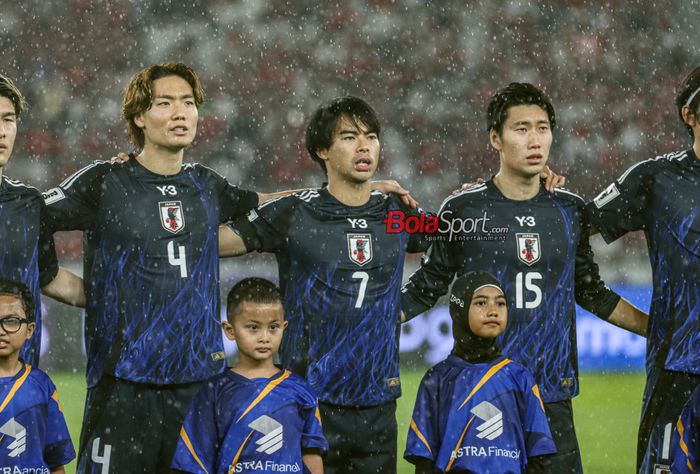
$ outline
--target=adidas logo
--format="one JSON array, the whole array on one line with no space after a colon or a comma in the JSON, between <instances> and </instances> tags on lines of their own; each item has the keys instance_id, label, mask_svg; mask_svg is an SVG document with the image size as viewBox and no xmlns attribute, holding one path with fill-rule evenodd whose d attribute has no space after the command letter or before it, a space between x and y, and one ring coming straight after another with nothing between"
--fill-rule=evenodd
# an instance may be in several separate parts
<instances>
[{"instance_id":1,"label":"adidas logo","mask_svg":"<svg viewBox=\"0 0 700 474\"><path fill-rule=\"evenodd\" d=\"M471 412L485 422L475 428L478 432L477 437L481 439L485 438L489 440L493 440L498 437L503 433L503 416L501 411L492 404L487 401L484 401L472 409Z\"/></svg>"},{"instance_id":2,"label":"adidas logo","mask_svg":"<svg viewBox=\"0 0 700 474\"><path fill-rule=\"evenodd\" d=\"M267 454L271 454L282 448L283 444L283 426L277 421L266 415L263 415L247 425L251 428L263 434L263 437L256 441L256 445L258 445L257 452L263 452Z\"/></svg>"},{"instance_id":3,"label":"adidas logo","mask_svg":"<svg viewBox=\"0 0 700 474\"><path fill-rule=\"evenodd\" d=\"M12 418L0 428L0 433L14 438L14 441L7 446L7 449L10 450L9 457L16 457L23 453L26 449L26 429L13 418Z\"/></svg>"}]
</instances>

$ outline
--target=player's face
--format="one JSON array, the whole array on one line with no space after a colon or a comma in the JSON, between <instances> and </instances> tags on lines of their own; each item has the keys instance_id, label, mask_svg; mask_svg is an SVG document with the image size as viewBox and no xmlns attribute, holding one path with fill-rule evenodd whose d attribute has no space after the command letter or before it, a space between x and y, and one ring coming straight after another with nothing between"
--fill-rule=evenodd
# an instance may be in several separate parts
<instances>
[{"instance_id":1,"label":"player's face","mask_svg":"<svg viewBox=\"0 0 700 474\"><path fill-rule=\"evenodd\" d=\"M134 118L134 123L144 130L145 147L163 148L170 151L179 151L193 143L196 134L198 118L198 110L196 106L192 88L186 80L174 75L161 78L153 81L153 102L150 108Z\"/></svg>"},{"instance_id":2,"label":"player's face","mask_svg":"<svg viewBox=\"0 0 700 474\"><path fill-rule=\"evenodd\" d=\"M17 126L15 110L14 106L11 100L5 97L0 97L0 167L4 167L8 162L12 152L17 131Z\"/></svg>"},{"instance_id":3,"label":"player's face","mask_svg":"<svg viewBox=\"0 0 700 474\"><path fill-rule=\"evenodd\" d=\"M34 330L34 323L27 323L26 315L19 299L10 295L0 295L0 319L3 323L0 327L0 357L6 357L17 354L25 341L32 337ZM19 318L18 331L12 332L16 328Z\"/></svg>"},{"instance_id":4,"label":"player's face","mask_svg":"<svg viewBox=\"0 0 700 474\"><path fill-rule=\"evenodd\" d=\"M378 164L380 149L378 133L369 132L366 126L360 122L354 123L346 117L342 117L333 135L331 145L327 150L317 150L318 156L325 160L329 182L333 180L340 180L355 183L363 183L369 181L375 173Z\"/></svg>"},{"instance_id":5,"label":"player's face","mask_svg":"<svg viewBox=\"0 0 700 474\"><path fill-rule=\"evenodd\" d=\"M507 323L507 306L505 298L499 289L491 286L485 286L477 290L473 295L469 310L469 326L474 334L481 337L494 338L502 333Z\"/></svg>"},{"instance_id":6,"label":"player's face","mask_svg":"<svg viewBox=\"0 0 700 474\"><path fill-rule=\"evenodd\" d=\"M490 143L498 151L501 158L501 172L509 172L520 177L531 178L538 175L543 169L547 162L552 142L552 133L548 116L546 111L537 105L517 105L509 108L507 118L504 124L500 136L494 129L490 133Z\"/></svg>"},{"instance_id":7,"label":"player's face","mask_svg":"<svg viewBox=\"0 0 700 474\"><path fill-rule=\"evenodd\" d=\"M284 311L281 303L256 303L245 301L240 304L232 325L227 322L222 323L226 336L230 339L236 341L239 353L239 362L256 363L271 360L274 354L279 350L284 330L288 324L284 319Z\"/></svg>"}]
</instances>

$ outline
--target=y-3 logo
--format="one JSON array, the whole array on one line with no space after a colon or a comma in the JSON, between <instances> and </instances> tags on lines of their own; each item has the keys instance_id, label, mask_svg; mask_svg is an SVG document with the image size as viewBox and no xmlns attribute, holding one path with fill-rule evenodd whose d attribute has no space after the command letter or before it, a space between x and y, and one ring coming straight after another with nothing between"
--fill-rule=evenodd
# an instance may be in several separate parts
<instances>
[{"instance_id":1,"label":"y-3 logo","mask_svg":"<svg viewBox=\"0 0 700 474\"><path fill-rule=\"evenodd\" d=\"M164 196L168 195L173 196L177 195L177 191L175 186L173 185L167 185L163 186L156 186L156 187Z\"/></svg>"},{"instance_id":2,"label":"y-3 logo","mask_svg":"<svg viewBox=\"0 0 700 474\"><path fill-rule=\"evenodd\" d=\"M530 227L534 227L536 225L534 216L516 216L515 219L517 220L521 227L526 225Z\"/></svg>"}]
</instances>

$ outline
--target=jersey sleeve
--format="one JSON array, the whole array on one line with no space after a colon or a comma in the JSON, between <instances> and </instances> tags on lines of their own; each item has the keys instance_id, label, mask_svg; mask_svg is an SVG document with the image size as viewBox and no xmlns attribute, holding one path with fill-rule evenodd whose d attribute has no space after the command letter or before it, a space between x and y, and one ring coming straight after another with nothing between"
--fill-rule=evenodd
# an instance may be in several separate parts
<instances>
[{"instance_id":1,"label":"jersey sleeve","mask_svg":"<svg viewBox=\"0 0 700 474\"><path fill-rule=\"evenodd\" d=\"M228 222L243 216L258 205L259 197L257 193L253 191L243 190L234 185L230 184L226 178L212 170L204 168L210 172L212 177L215 181L219 196L220 208L220 223Z\"/></svg>"},{"instance_id":2,"label":"jersey sleeve","mask_svg":"<svg viewBox=\"0 0 700 474\"><path fill-rule=\"evenodd\" d=\"M429 219L437 217L432 213L419 208L413 208L403 203L398 195L390 194L389 197L400 210L402 216L414 218L419 222L427 222ZM427 232L412 232L409 236L409 240L406 249L407 252L412 253L424 252L430 247L430 241ZM387 222L388 225L392 225L390 218ZM390 211L389 217L390 216L393 211Z\"/></svg>"},{"instance_id":3,"label":"jersey sleeve","mask_svg":"<svg viewBox=\"0 0 700 474\"><path fill-rule=\"evenodd\" d=\"M698 472L700 465L700 388L698 388L691 399L683 409L677 422L672 439L671 446L672 472L681 474Z\"/></svg>"},{"instance_id":4,"label":"jersey sleeve","mask_svg":"<svg viewBox=\"0 0 700 474\"><path fill-rule=\"evenodd\" d=\"M58 272L58 262L53 234L48 227L43 224L47 214L47 210L46 206L42 201L40 232L38 246L38 256L39 278L40 288L48 285L56 276Z\"/></svg>"},{"instance_id":5,"label":"jersey sleeve","mask_svg":"<svg viewBox=\"0 0 700 474\"><path fill-rule=\"evenodd\" d=\"M48 387L50 394L47 413L47 430L46 442L44 448L44 459L49 468L54 469L67 464L74 459L76 455L62 411L59 403L58 394L55 386L49 381Z\"/></svg>"},{"instance_id":6,"label":"jersey sleeve","mask_svg":"<svg viewBox=\"0 0 700 474\"><path fill-rule=\"evenodd\" d=\"M424 377L419 387L407 436L404 457L407 461L414 464L420 458L435 461L440 448L439 417L438 403L439 397L439 381L433 368Z\"/></svg>"},{"instance_id":7,"label":"jersey sleeve","mask_svg":"<svg viewBox=\"0 0 700 474\"><path fill-rule=\"evenodd\" d=\"M656 164L653 159L632 165L621 177L611 184L591 202L586 205L591 221L608 243L631 231L644 230L647 222L651 199L650 186Z\"/></svg>"},{"instance_id":8,"label":"jersey sleeve","mask_svg":"<svg viewBox=\"0 0 700 474\"><path fill-rule=\"evenodd\" d=\"M42 220L42 226L46 226L46 231L51 233L64 230L86 230L90 228L96 217L98 210L103 178L112 165L106 162L96 162L76 172L58 186L47 191L43 195L47 208L46 216Z\"/></svg>"},{"instance_id":9,"label":"jersey sleeve","mask_svg":"<svg viewBox=\"0 0 700 474\"><path fill-rule=\"evenodd\" d=\"M267 202L250 212L244 217L235 220L230 226L243 240L248 251L273 252L281 250L286 242L287 231L293 215L295 204L299 201L295 194Z\"/></svg>"},{"instance_id":10,"label":"jersey sleeve","mask_svg":"<svg viewBox=\"0 0 700 474\"><path fill-rule=\"evenodd\" d=\"M406 321L434 306L440 297L446 294L458 268L456 264L457 260L451 255L450 242L442 240L437 240L432 243L422 259L420 268L409 277L409 281L402 287L401 300L401 307L406 316ZM444 208L439 213L443 216Z\"/></svg>"},{"instance_id":11,"label":"jersey sleeve","mask_svg":"<svg viewBox=\"0 0 700 474\"><path fill-rule=\"evenodd\" d=\"M525 371L524 397L526 402L522 406L526 410L524 418L525 422L524 432L525 436L526 456L528 458L552 454L556 453L556 449L544 409L544 406L540 396L538 387L531 375Z\"/></svg>"},{"instance_id":12,"label":"jersey sleeve","mask_svg":"<svg viewBox=\"0 0 700 474\"><path fill-rule=\"evenodd\" d=\"M301 442L301 446L302 450L309 449L317 449L324 455L328 450L328 443L324 436L321 423L320 413L317 400L313 405L305 406L303 410L304 426Z\"/></svg>"},{"instance_id":13,"label":"jersey sleeve","mask_svg":"<svg viewBox=\"0 0 700 474\"><path fill-rule=\"evenodd\" d=\"M583 308L603 319L607 320L620 300L620 296L605 285L600 275L599 268L594 259L594 254L589 242L590 228L588 217L582 204L579 210L580 222L580 231L575 263L574 277L575 283L575 295L576 303Z\"/></svg>"},{"instance_id":14,"label":"jersey sleeve","mask_svg":"<svg viewBox=\"0 0 700 474\"><path fill-rule=\"evenodd\" d=\"M208 381L192 400L179 435L174 456L170 467L175 470L190 473L209 473L216 472L218 441L215 407L215 396L214 386Z\"/></svg>"}]
</instances>

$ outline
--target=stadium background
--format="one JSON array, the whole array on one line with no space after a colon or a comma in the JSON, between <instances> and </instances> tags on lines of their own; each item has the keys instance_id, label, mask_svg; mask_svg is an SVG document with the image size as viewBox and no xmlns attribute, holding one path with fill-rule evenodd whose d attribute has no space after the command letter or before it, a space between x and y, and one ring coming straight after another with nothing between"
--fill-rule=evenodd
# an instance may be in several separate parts
<instances>
[{"instance_id":1,"label":"stadium background","mask_svg":"<svg viewBox=\"0 0 700 474\"><path fill-rule=\"evenodd\" d=\"M673 100L677 84L700 60L697 44L700 7L696 1L620 1L506 2L391 0L330 2L296 1L31 1L2 3L0 17L1 72L13 78L26 95L31 109L21 118L15 152L5 174L44 189L94 160L108 158L120 150L131 150L119 112L121 90L140 67L165 60L185 61L200 72L206 95L197 140L185 158L213 167L239 186L267 191L321 184L324 176L303 150L303 129L309 114L323 100L346 94L360 95L373 105L382 119L382 160L378 177L397 179L417 197L424 208L436 209L446 194L463 181L489 176L498 166L496 155L488 148L483 111L492 92L511 81L528 81L543 87L553 99L558 119L550 165L568 178L568 188L589 199L633 162L689 146L690 140L677 118ZM583 313L578 320L582 394L576 401L577 421L587 472L631 472L641 396L644 341L616 330ZM46 301L47 345L42 364L57 381L76 443L84 393L81 312ZM400 402L401 418L409 416L414 391L427 365L441 358L451 345L443 307L405 327L402 336L402 373L405 395ZM650 273L643 236L635 233L608 247L597 237L592 240L605 280L643 307L648 309ZM223 291L246 275L277 276L274 260L259 254L222 263ZM61 260L80 273L81 234L60 234L57 240ZM407 260L407 274L419 264L416 256Z\"/></svg>"}]
</instances>

